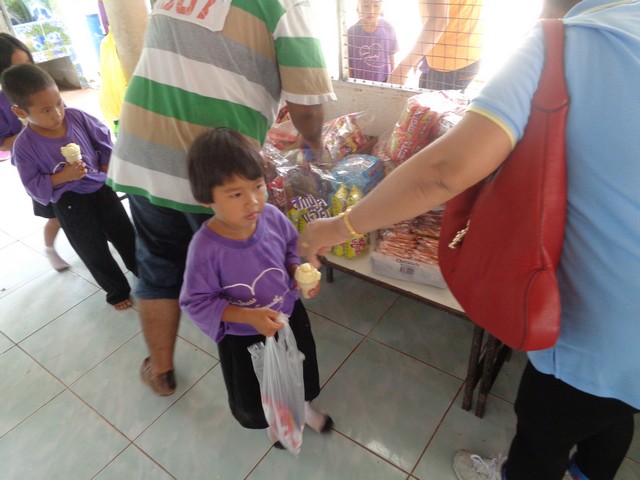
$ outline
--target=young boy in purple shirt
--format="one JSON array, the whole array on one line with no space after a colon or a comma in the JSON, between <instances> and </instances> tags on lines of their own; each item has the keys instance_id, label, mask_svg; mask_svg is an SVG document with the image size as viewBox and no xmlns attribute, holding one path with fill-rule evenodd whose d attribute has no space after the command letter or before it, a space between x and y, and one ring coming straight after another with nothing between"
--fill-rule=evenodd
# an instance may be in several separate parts
<instances>
[{"instance_id":1,"label":"young boy in purple shirt","mask_svg":"<svg viewBox=\"0 0 640 480\"><path fill-rule=\"evenodd\" d=\"M348 30L349 77L358 79L382 82L386 82L390 73L395 67L394 57L399 48L394 27L382 17L382 0L358 0L358 11L360 18L357 23L351 26Z\"/></svg>"},{"instance_id":2,"label":"young boy in purple shirt","mask_svg":"<svg viewBox=\"0 0 640 480\"><path fill-rule=\"evenodd\" d=\"M332 418L313 409L309 403L320 393L319 376L315 345L308 315L299 297L294 275L300 263L296 245L298 234L290 221L275 207L266 203L266 187L262 159L255 144L236 131L226 127L207 131L196 139L190 148L187 161L191 189L195 199L216 212L194 235L189 247L183 285L180 297L180 306L203 332L218 344L219 356L232 414L244 428L261 429L269 428L262 407L259 383L255 373L248 347L276 333L283 325L276 321L279 311L287 315L299 349L304 355L305 423L318 432L329 432L333 423ZM268 430L270 440L275 443L275 436ZM315 296L320 288L316 287L309 295Z\"/></svg>"},{"instance_id":3,"label":"young boy in purple shirt","mask_svg":"<svg viewBox=\"0 0 640 480\"><path fill-rule=\"evenodd\" d=\"M119 311L131 307L129 283L110 252L108 242L112 243L120 254L127 268L136 274L135 235L133 227L121 203L114 191L105 186L106 174L112 149L111 137L108 128L97 119L79 110L65 107L53 78L45 71L33 64L23 64L10 67L2 75L0 81L3 91L12 103L12 112L29 123L14 141L13 158L26 192L35 200L44 205L51 203L56 216L60 221L69 241L98 283L106 292L106 301ZM67 161L61 149L71 143L80 147L82 158L76 162Z\"/></svg>"}]
</instances>

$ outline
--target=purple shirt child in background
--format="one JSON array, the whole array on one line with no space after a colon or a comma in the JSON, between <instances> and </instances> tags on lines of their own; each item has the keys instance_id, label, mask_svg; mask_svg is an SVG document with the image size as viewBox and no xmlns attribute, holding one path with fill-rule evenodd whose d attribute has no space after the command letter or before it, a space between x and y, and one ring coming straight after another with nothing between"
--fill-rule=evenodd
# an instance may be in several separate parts
<instances>
[{"instance_id":1,"label":"purple shirt child in background","mask_svg":"<svg viewBox=\"0 0 640 480\"><path fill-rule=\"evenodd\" d=\"M11 109L11 104L3 92L0 91L0 144L8 137L12 137L21 132L23 125L19 118L15 115Z\"/></svg>"},{"instance_id":2,"label":"purple shirt child in background","mask_svg":"<svg viewBox=\"0 0 640 480\"><path fill-rule=\"evenodd\" d=\"M65 136L58 138L48 138L35 132L29 127L25 128L14 145L14 157L22 182L31 197L42 204L57 203L63 194L68 191L79 193L92 193L104 186L106 179L105 171L110 159L112 146L109 129L98 119L82 111L72 108L65 108L65 117L67 131ZM61 152L61 147L74 142L80 147L83 161L87 166L87 174L82 179L71 182L65 182L53 188L50 176L60 170L66 161Z\"/></svg>"},{"instance_id":3,"label":"purple shirt child in background","mask_svg":"<svg viewBox=\"0 0 640 480\"><path fill-rule=\"evenodd\" d=\"M50 204L56 217L60 222L70 243L99 285L106 293L106 301L118 311L132 307L128 280L108 248L110 243L118 251L127 269L137 275L135 252L135 231L126 211L114 191L104 184L112 150L110 130L96 118L79 110L65 107L54 79L43 69L28 62L12 66L4 71L0 79L0 86L13 105L11 110L28 124L16 138L13 145L13 158L21 180L28 194L36 201L44 205ZM62 147L72 148L73 153L68 160L62 153Z\"/></svg>"},{"instance_id":4,"label":"purple shirt child in background","mask_svg":"<svg viewBox=\"0 0 640 480\"><path fill-rule=\"evenodd\" d=\"M399 50L395 29L391 24L381 17L382 13L382 0L358 0L358 11L360 15L359 21L348 29L349 77L372 81L385 82L395 65L394 56Z\"/></svg>"}]
</instances>

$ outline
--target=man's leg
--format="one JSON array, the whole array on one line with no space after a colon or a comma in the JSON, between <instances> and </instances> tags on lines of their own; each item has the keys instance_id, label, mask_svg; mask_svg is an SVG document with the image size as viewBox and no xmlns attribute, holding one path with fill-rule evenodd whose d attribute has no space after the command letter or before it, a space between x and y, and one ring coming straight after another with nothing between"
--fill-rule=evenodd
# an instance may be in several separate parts
<instances>
[{"instance_id":1,"label":"man's leg","mask_svg":"<svg viewBox=\"0 0 640 480\"><path fill-rule=\"evenodd\" d=\"M140 299L139 304L139 310L144 336L150 355L151 370L155 374L162 374L173 370L173 358L179 325L180 311L178 299Z\"/></svg>"},{"instance_id":2,"label":"man's leg","mask_svg":"<svg viewBox=\"0 0 640 480\"><path fill-rule=\"evenodd\" d=\"M140 372L142 380L159 395L170 395L176 390L173 359L179 324L180 312L178 300L184 272L189 242L194 232L208 216L182 213L172 209L153 205L146 198L131 194L129 201L132 215L136 229L136 255L138 274L138 284L136 292L139 299L139 306L142 328L149 352L149 357L144 360Z\"/></svg>"}]
</instances>

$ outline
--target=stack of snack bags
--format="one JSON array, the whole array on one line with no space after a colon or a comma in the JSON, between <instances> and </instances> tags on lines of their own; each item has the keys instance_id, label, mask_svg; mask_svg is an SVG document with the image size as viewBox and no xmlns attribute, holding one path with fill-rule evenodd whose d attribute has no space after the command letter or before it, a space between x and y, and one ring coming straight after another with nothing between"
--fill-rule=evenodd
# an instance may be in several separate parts
<instances>
[{"instance_id":1,"label":"stack of snack bags","mask_svg":"<svg viewBox=\"0 0 640 480\"><path fill-rule=\"evenodd\" d=\"M307 223L315 219L339 214L373 188L384 177L384 170L378 158L362 153L356 153L359 149L372 144L371 139L364 134L363 126L371 120L371 115L362 111L342 116L325 123L324 132L324 151L316 152L306 149L295 148L297 133L289 128L286 112L281 111L281 123L277 123L270 131L262 151L265 164L269 201L285 213L299 232L304 231ZM346 243L337 254L351 257L367 251L369 236Z\"/></svg>"},{"instance_id":2,"label":"stack of snack bags","mask_svg":"<svg viewBox=\"0 0 640 480\"><path fill-rule=\"evenodd\" d=\"M371 262L373 272L384 276L443 288L447 287L438 267L438 245L443 209L440 207L414 219L397 224L390 228L380 230L375 248L371 255Z\"/></svg>"},{"instance_id":3,"label":"stack of snack bags","mask_svg":"<svg viewBox=\"0 0 640 480\"><path fill-rule=\"evenodd\" d=\"M384 154L378 153L381 158L388 156L395 166L402 163L442 135L461 118L469 102L463 95L448 91L429 91L409 98L399 119L386 142L378 147L378 151L383 148Z\"/></svg>"}]
</instances>

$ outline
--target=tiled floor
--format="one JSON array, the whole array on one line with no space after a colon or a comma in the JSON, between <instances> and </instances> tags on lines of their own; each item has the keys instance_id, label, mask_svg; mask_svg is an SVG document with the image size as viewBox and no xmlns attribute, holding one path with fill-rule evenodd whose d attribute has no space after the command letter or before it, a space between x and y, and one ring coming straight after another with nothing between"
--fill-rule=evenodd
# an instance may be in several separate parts
<instances>
[{"instance_id":1,"label":"tiled floor","mask_svg":"<svg viewBox=\"0 0 640 480\"><path fill-rule=\"evenodd\" d=\"M181 323L176 356L178 391L170 397L158 398L138 380L138 368L146 352L136 310L117 312L105 303L103 294L62 235L56 245L73 267L62 274L51 270L42 252L42 220L31 215L31 205L18 180L15 169L6 162L0 164L0 447L0 480L214 479L367 480L407 479L454 480L450 459L457 448L469 448L484 454L506 452L514 427L512 404L524 357L517 354L501 373L482 419L460 409L461 393L472 329L469 323L337 272L335 284L324 284L320 297L308 302L318 349L322 389L316 405L334 415L335 430L324 436L306 430L299 458L271 447L264 432L242 429L231 417L214 345L186 319ZM640 479L640 433L632 448L616 480ZM94 91L64 93L68 105L81 105L99 116Z\"/></svg>"}]
</instances>

